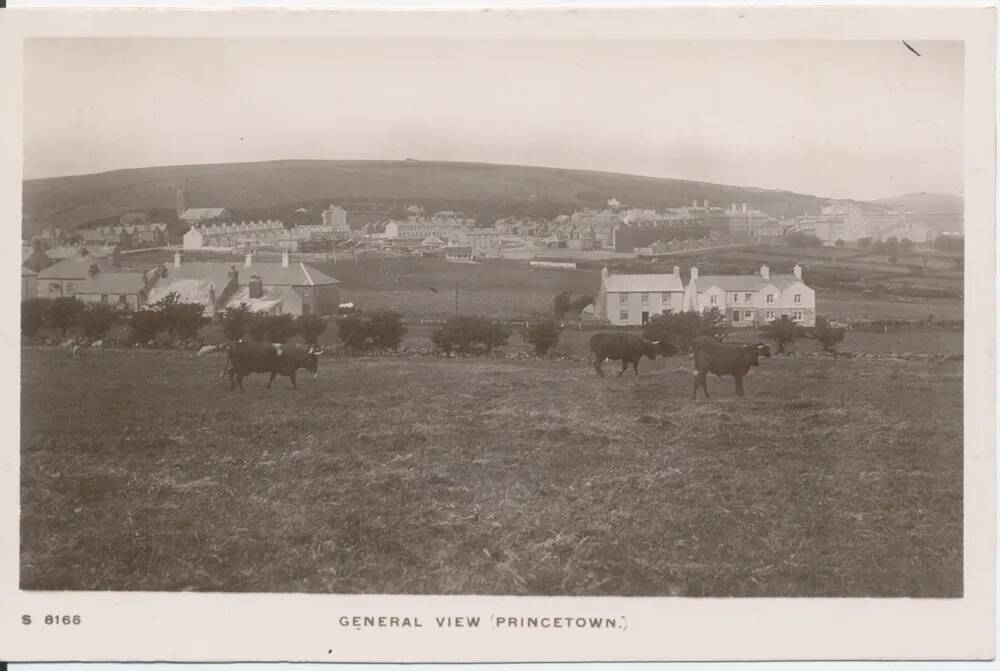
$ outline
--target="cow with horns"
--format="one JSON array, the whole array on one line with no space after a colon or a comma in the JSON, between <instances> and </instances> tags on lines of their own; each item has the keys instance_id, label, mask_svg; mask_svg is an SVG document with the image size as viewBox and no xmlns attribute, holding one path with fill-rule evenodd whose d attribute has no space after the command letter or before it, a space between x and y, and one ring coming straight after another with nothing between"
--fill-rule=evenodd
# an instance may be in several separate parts
<instances>
[{"instance_id":1,"label":"cow with horns","mask_svg":"<svg viewBox=\"0 0 1000 671\"><path fill-rule=\"evenodd\" d=\"M709 398L707 386L707 374L711 373L719 377L730 375L734 378L736 395L744 396L743 379L749 372L751 368L759 365L759 356L770 357L770 347L765 344L751 344L723 343L706 340L695 342L692 347L695 367L693 397L696 401L699 387L704 390L705 397Z\"/></svg>"},{"instance_id":2,"label":"cow with horns","mask_svg":"<svg viewBox=\"0 0 1000 671\"><path fill-rule=\"evenodd\" d=\"M242 379L251 373L265 373L271 375L265 387L270 388L276 376L281 375L288 377L293 387L297 389L296 378L296 370L303 369L312 372L314 379L318 374L318 357L322 350L313 346L306 350L299 347L281 344L245 342L241 340L228 346L225 367L220 377L229 376L231 390L238 388L243 391Z\"/></svg>"}]
</instances>

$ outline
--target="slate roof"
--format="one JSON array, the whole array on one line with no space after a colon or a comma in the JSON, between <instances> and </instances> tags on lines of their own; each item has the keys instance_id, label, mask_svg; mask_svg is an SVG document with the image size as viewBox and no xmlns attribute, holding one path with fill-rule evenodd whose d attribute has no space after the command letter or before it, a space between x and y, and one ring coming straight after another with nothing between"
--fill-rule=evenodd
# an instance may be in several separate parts
<instances>
[{"instance_id":1,"label":"slate roof","mask_svg":"<svg viewBox=\"0 0 1000 671\"><path fill-rule=\"evenodd\" d=\"M702 292L714 286L724 291L731 292L749 291L756 292L768 285L773 285L782 290L801 280L793 275L785 275L771 274L768 280L758 275L731 275L699 276L694 282L698 291Z\"/></svg>"},{"instance_id":2,"label":"slate roof","mask_svg":"<svg viewBox=\"0 0 1000 671\"><path fill-rule=\"evenodd\" d=\"M179 217L181 220L190 221L202 221L221 217L225 212L225 208L189 208Z\"/></svg>"},{"instance_id":3,"label":"slate roof","mask_svg":"<svg viewBox=\"0 0 1000 671\"><path fill-rule=\"evenodd\" d=\"M251 311L257 312L261 311L266 312L272 312L285 298L287 294L291 291L291 287L264 288L261 298L250 299L249 294L249 286L239 288L227 303L227 307L237 307L241 304L246 304Z\"/></svg>"},{"instance_id":4,"label":"slate roof","mask_svg":"<svg viewBox=\"0 0 1000 671\"><path fill-rule=\"evenodd\" d=\"M626 293L631 292L684 292L682 280L678 276L671 274L610 274L603 278L603 285L606 292Z\"/></svg>"},{"instance_id":5,"label":"slate roof","mask_svg":"<svg viewBox=\"0 0 1000 671\"><path fill-rule=\"evenodd\" d=\"M67 258L39 272L37 277L42 280L55 279L84 279L90 276L90 269L92 265L96 264L100 273L115 274L122 273L133 274L137 272L133 269L123 269L117 266L108 258L97 258L90 256L85 257Z\"/></svg>"},{"instance_id":6,"label":"slate roof","mask_svg":"<svg viewBox=\"0 0 1000 671\"><path fill-rule=\"evenodd\" d=\"M77 284L74 290L74 294L138 294L144 287L144 278L143 273L129 272L131 273L112 273L108 274L100 273Z\"/></svg>"}]
</instances>

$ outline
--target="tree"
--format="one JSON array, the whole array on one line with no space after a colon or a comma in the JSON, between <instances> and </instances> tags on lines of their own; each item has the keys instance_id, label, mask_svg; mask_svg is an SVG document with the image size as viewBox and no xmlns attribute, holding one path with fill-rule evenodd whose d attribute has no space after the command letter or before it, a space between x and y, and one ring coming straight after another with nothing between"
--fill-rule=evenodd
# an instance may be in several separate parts
<instances>
[{"instance_id":1,"label":"tree","mask_svg":"<svg viewBox=\"0 0 1000 671\"><path fill-rule=\"evenodd\" d=\"M824 352L833 353L844 338L845 334L845 329L832 326L828 318L820 316L816 318L816 325L812 331L813 337L820 342Z\"/></svg>"},{"instance_id":2,"label":"tree","mask_svg":"<svg viewBox=\"0 0 1000 671\"><path fill-rule=\"evenodd\" d=\"M960 252L964 251L964 236L946 235L940 235L935 239L933 244L934 248L941 251Z\"/></svg>"},{"instance_id":3,"label":"tree","mask_svg":"<svg viewBox=\"0 0 1000 671\"><path fill-rule=\"evenodd\" d=\"M325 331L327 327L326 321L317 315L313 314L307 315L300 315L296 320L296 326L299 333L306 344L313 345L317 343L318 339Z\"/></svg>"},{"instance_id":4,"label":"tree","mask_svg":"<svg viewBox=\"0 0 1000 671\"><path fill-rule=\"evenodd\" d=\"M51 300L43 298L34 298L21 301L21 330L23 335L29 336L33 336L41 329L45 322L46 313L51 304Z\"/></svg>"},{"instance_id":5,"label":"tree","mask_svg":"<svg viewBox=\"0 0 1000 671\"><path fill-rule=\"evenodd\" d=\"M224 337L230 341L238 341L248 334L249 326L253 319L253 314L249 307L245 303L241 303L238 307L227 307L224 312L221 320L223 327Z\"/></svg>"},{"instance_id":6,"label":"tree","mask_svg":"<svg viewBox=\"0 0 1000 671\"><path fill-rule=\"evenodd\" d=\"M553 348L558 344L561 328L559 324L553 320L546 320L529 324L526 328L522 328L521 335L524 340L533 346L535 354L539 356L544 356Z\"/></svg>"},{"instance_id":7,"label":"tree","mask_svg":"<svg viewBox=\"0 0 1000 671\"><path fill-rule=\"evenodd\" d=\"M349 348L356 350L365 350L368 346L368 333L365 321L358 314L351 314L340 317L337 321L337 335L338 339L342 344L340 349Z\"/></svg>"},{"instance_id":8,"label":"tree","mask_svg":"<svg viewBox=\"0 0 1000 671\"><path fill-rule=\"evenodd\" d=\"M869 237L862 237L857 240L857 246L862 249L868 249L872 244L872 239Z\"/></svg>"},{"instance_id":9,"label":"tree","mask_svg":"<svg viewBox=\"0 0 1000 671\"><path fill-rule=\"evenodd\" d=\"M822 241L814 235L810 234L806 234L799 232L794 232L787 235L786 238L790 245L802 247L815 247L822 246Z\"/></svg>"},{"instance_id":10,"label":"tree","mask_svg":"<svg viewBox=\"0 0 1000 671\"><path fill-rule=\"evenodd\" d=\"M802 328L787 315L781 315L781 317L770 322L766 325L762 331L764 337L775 341L777 353L784 353L786 346L794 342L795 339L803 335Z\"/></svg>"},{"instance_id":11,"label":"tree","mask_svg":"<svg viewBox=\"0 0 1000 671\"><path fill-rule=\"evenodd\" d=\"M79 317L85 305L75 297L60 297L54 299L46 312L45 321L47 327L58 330L63 338L65 338L69 329L77 325Z\"/></svg>"},{"instance_id":12,"label":"tree","mask_svg":"<svg viewBox=\"0 0 1000 671\"><path fill-rule=\"evenodd\" d=\"M903 237L899 242L899 250L902 252L911 252L914 247L914 243L911 239Z\"/></svg>"},{"instance_id":13,"label":"tree","mask_svg":"<svg viewBox=\"0 0 1000 671\"><path fill-rule=\"evenodd\" d=\"M120 311L114 307L105 304L95 303L88 303L79 315L78 324L86 337L93 339L104 339L108 333L121 316Z\"/></svg>"},{"instance_id":14,"label":"tree","mask_svg":"<svg viewBox=\"0 0 1000 671\"><path fill-rule=\"evenodd\" d=\"M593 304L595 298L591 295L582 295L574 299L572 299L569 304L568 312L572 314L580 314L584 308Z\"/></svg>"},{"instance_id":15,"label":"tree","mask_svg":"<svg viewBox=\"0 0 1000 671\"><path fill-rule=\"evenodd\" d=\"M844 247L846 242L842 239L838 238L835 242L835 246L840 247Z\"/></svg>"}]
</instances>

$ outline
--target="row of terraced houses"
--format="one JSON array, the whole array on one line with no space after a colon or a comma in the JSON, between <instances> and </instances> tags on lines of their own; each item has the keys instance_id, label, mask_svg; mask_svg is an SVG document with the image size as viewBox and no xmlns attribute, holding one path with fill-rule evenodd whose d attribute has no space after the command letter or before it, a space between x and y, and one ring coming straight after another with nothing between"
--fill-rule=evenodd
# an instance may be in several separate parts
<instances>
[{"instance_id":1,"label":"row of terraced houses","mask_svg":"<svg viewBox=\"0 0 1000 671\"><path fill-rule=\"evenodd\" d=\"M749 275L700 275L698 267L691 267L688 285L683 284L679 267L674 267L672 274L612 274L604 267L595 307L595 315L615 325L643 325L654 316L669 312L691 311L700 312L714 308L720 310L732 327L757 327L785 315L805 326L816 325L815 291L803 282L801 266L795 264L792 274L774 274L763 264L757 274Z\"/></svg>"}]
</instances>

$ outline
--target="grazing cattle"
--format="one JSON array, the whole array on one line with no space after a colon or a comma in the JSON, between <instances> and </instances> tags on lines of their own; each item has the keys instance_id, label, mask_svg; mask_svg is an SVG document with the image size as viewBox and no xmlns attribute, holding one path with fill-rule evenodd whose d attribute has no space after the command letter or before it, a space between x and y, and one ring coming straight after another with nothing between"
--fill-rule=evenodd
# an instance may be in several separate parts
<instances>
[{"instance_id":1,"label":"grazing cattle","mask_svg":"<svg viewBox=\"0 0 1000 671\"><path fill-rule=\"evenodd\" d=\"M703 388L706 398L709 398L706 375L711 373L719 377L726 375L733 375L737 395L744 395L742 380L752 367L759 365L758 356L770 357L770 348L764 344L751 344L721 343L713 341L700 341L693 344L695 372L693 399L697 399L697 393L699 386Z\"/></svg>"},{"instance_id":2,"label":"grazing cattle","mask_svg":"<svg viewBox=\"0 0 1000 671\"><path fill-rule=\"evenodd\" d=\"M226 363L221 377L229 376L231 389L243 391L242 379L251 373L269 373L270 377L266 385L268 389L278 374L289 377L293 387L297 389L296 378L296 371L301 368L313 372L315 377L318 373L318 355L321 351L311 347L307 350L282 344L254 343L240 341L228 347Z\"/></svg>"},{"instance_id":3,"label":"grazing cattle","mask_svg":"<svg viewBox=\"0 0 1000 671\"><path fill-rule=\"evenodd\" d=\"M603 377L602 363L606 359L622 361L622 369L617 376L621 377L631 363L636 376L638 373L638 364L643 355L653 360L659 352L659 341L648 341L638 336L625 333L615 333L603 332L593 335L590 341L590 346L594 357L593 366L599 376Z\"/></svg>"}]
</instances>

